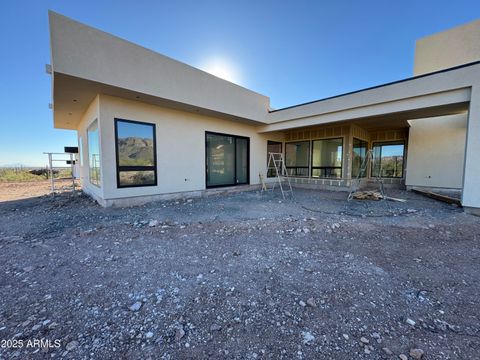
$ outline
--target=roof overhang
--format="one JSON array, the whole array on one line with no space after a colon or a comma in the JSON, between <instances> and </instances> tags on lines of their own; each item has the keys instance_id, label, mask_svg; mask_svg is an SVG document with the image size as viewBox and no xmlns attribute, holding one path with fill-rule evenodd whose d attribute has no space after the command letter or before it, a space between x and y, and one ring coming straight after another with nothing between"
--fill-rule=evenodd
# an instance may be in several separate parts
<instances>
[{"instance_id":1,"label":"roof overhang","mask_svg":"<svg viewBox=\"0 0 480 360\"><path fill-rule=\"evenodd\" d=\"M336 111L324 113L272 123L261 127L259 132L267 132L287 130L289 129L349 121L353 121L366 128L382 128L401 127L408 126L407 120L455 114L467 111L471 94L471 88L462 88L459 89L415 97L380 103L376 103L352 108L346 108Z\"/></svg>"},{"instance_id":2,"label":"roof overhang","mask_svg":"<svg viewBox=\"0 0 480 360\"><path fill-rule=\"evenodd\" d=\"M55 128L76 130L80 122L85 111L98 94L107 95L140 102L172 109L185 111L203 115L216 117L229 120L256 125L263 125L264 123L250 119L200 107L135 91L80 78L74 76L58 73L53 73L54 121Z\"/></svg>"}]
</instances>

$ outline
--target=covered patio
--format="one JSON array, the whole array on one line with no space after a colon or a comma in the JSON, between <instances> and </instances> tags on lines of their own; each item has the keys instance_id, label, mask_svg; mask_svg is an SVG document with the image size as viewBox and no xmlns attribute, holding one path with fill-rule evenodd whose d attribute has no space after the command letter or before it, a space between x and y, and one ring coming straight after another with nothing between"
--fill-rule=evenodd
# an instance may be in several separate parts
<instances>
[{"instance_id":1,"label":"covered patio","mask_svg":"<svg viewBox=\"0 0 480 360\"><path fill-rule=\"evenodd\" d=\"M367 169L364 175L366 180L381 176L385 184L399 187L430 187L462 191L462 204L468 209L480 206L480 192L476 185L475 172L480 170L474 155L480 151L480 129L478 123L478 99L473 75L480 67L477 62L375 87L270 112L269 123L261 128L260 133L284 133L285 162L293 183L298 186L345 190L352 185L352 180L357 177L366 152L372 150L376 165Z\"/></svg>"}]
</instances>

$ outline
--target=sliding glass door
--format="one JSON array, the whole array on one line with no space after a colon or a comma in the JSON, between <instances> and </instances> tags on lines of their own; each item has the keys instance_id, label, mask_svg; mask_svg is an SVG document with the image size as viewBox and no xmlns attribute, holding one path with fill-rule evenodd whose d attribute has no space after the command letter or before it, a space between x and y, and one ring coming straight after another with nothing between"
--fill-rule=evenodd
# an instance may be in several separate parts
<instances>
[{"instance_id":1,"label":"sliding glass door","mask_svg":"<svg viewBox=\"0 0 480 360\"><path fill-rule=\"evenodd\" d=\"M249 183L249 139L244 137L207 132L206 135L206 184L207 188L214 187L239 185Z\"/></svg>"},{"instance_id":2,"label":"sliding glass door","mask_svg":"<svg viewBox=\"0 0 480 360\"><path fill-rule=\"evenodd\" d=\"M248 176L249 164L248 157L249 153L248 149L248 145L249 140L246 138L235 138L236 144L236 184L248 184Z\"/></svg>"}]
</instances>

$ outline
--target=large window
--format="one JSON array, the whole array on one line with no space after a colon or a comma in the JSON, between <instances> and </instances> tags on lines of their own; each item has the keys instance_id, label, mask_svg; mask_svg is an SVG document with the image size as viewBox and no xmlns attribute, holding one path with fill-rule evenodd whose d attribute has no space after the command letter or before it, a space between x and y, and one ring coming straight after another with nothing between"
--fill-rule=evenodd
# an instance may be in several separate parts
<instances>
[{"instance_id":1,"label":"large window","mask_svg":"<svg viewBox=\"0 0 480 360\"><path fill-rule=\"evenodd\" d=\"M206 135L206 187L232 186L249 183L249 138L230 135L207 132Z\"/></svg>"},{"instance_id":2,"label":"large window","mask_svg":"<svg viewBox=\"0 0 480 360\"><path fill-rule=\"evenodd\" d=\"M404 149L404 142L389 142L387 143L375 143L373 146L373 159L372 176L377 177L382 177L399 178L403 177Z\"/></svg>"},{"instance_id":3,"label":"large window","mask_svg":"<svg viewBox=\"0 0 480 360\"><path fill-rule=\"evenodd\" d=\"M300 142L293 142L285 144L285 164L289 175L294 176L308 176L309 163L310 143L309 141L304 141Z\"/></svg>"},{"instance_id":4,"label":"large window","mask_svg":"<svg viewBox=\"0 0 480 360\"><path fill-rule=\"evenodd\" d=\"M95 120L87 129L88 152L89 174L89 182L96 186L100 186L101 182L100 157L99 135L98 128L98 120Z\"/></svg>"},{"instance_id":5,"label":"large window","mask_svg":"<svg viewBox=\"0 0 480 360\"><path fill-rule=\"evenodd\" d=\"M362 177L366 177L367 173L367 168L362 169L362 166L366 166L365 158L366 159L367 148L368 142L354 138L353 139L352 164L352 178Z\"/></svg>"},{"instance_id":6,"label":"large window","mask_svg":"<svg viewBox=\"0 0 480 360\"><path fill-rule=\"evenodd\" d=\"M152 186L157 185L156 152L155 124L144 123L127 120L115 119L116 150L117 166L117 187Z\"/></svg>"},{"instance_id":7,"label":"large window","mask_svg":"<svg viewBox=\"0 0 480 360\"><path fill-rule=\"evenodd\" d=\"M273 161L270 161L270 153L281 154L282 152L282 143L280 142L272 141L268 141L267 144L267 167L268 165L267 177L275 177L276 175L275 164L274 166ZM276 157L273 158L276 159Z\"/></svg>"},{"instance_id":8,"label":"large window","mask_svg":"<svg viewBox=\"0 0 480 360\"><path fill-rule=\"evenodd\" d=\"M316 140L312 142L312 165L311 176L313 177L328 178L342 178L342 172L343 144L343 138L337 138L333 139L328 139Z\"/></svg>"}]
</instances>

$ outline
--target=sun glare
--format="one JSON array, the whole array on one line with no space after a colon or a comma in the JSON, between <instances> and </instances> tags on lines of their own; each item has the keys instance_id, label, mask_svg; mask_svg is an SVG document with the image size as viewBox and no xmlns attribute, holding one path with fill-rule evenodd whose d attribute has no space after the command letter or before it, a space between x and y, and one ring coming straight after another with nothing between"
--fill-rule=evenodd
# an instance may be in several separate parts
<instances>
[{"instance_id":1,"label":"sun glare","mask_svg":"<svg viewBox=\"0 0 480 360\"><path fill-rule=\"evenodd\" d=\"M236 83L239 81L237 73L231 63L225 60L221 59L212 59L204 63L206 64L200 68L204 69L203 70L213 75L228 81Z\"/></svg>"}]
</instances>

